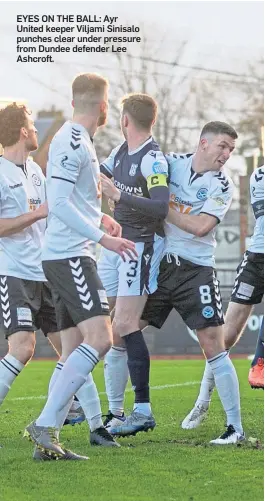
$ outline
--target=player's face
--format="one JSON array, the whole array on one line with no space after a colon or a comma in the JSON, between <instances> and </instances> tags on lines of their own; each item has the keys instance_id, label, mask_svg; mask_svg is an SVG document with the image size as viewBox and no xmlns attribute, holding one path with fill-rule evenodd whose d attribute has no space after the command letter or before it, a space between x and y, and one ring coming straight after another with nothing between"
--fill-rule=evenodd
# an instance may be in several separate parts
<instances>
[{"instance_id":1,"label":"player's face","mask_svg":"<svg viewBox=\"0 0 265 501\"><path fill-rule=\"evenodd\" d=\"M28 152L35 151L38 147L38 141L37 130L34 124L34 121L29 117L27 117L26 125L23 129L23 136L24 134L26 148Z\"/></svg>"},{"instance_id":2,"label":"player's face","mask_svg":"<svg viewBox=\"0 0 265 501\"><path fill-rule=\"evenodd\" d=\"M235 139L231 138L229 135L225 134L214 135L209 141L207 139L207 144L204 150L206 160L209 164L209 168L214 171L218 171L226 163L229 158L235 147Z\"/></svg>"},{"instance_id":3,"label":"player's face","mask_svg":"<svg viewBox=\"0 0 265 501\"><path fill-rule=\"evenodd\" d=\"M108 110L108 93L106 88L103 99L100 106L100 114L98 120L98 126L102 126L106 124L107 120Z\"/></svg>"}]
</instances>

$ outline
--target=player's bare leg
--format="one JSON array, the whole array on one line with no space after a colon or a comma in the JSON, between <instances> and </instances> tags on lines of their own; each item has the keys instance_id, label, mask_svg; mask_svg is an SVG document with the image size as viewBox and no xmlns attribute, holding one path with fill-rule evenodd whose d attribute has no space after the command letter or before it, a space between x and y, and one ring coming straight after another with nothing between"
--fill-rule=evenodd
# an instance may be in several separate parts
<instances>
[{"instance_id":1,"label":"player's bare leg","mask_svg":"<svg viewBox=\"0 0 265 501\"><path fill-rule=\"evenodd\" d=\"M213 391L215 387L215 381L213 372L210 364L206 359L204 372L200 387L200 391L194 406L191 411L182 422L182 429L193 429L198 427L204 420L207 415ZM241 336L245 328L248 319L253 309L253 305L246 305L230 302L225 316L224 333L225 350L227 351L237 343Z\"/></svg>"},{"instance_id":2,"label":"player's bare leg","mask_svg":"<svg viewBox=\"0 0 265 501\"><path fill-rule=\"evenodd\" d=\"M35 347L35 333L33 332L20 331L10 335L8 339L9 349L7 355L0 361L0 406L5 398L13 382L33 356Z\"/></svg>"}]
</instances>

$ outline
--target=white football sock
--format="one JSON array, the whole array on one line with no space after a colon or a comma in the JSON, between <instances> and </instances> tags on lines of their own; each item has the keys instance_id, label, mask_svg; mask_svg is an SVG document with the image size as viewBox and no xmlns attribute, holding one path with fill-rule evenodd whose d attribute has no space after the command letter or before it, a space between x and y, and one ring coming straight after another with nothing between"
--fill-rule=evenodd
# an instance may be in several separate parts
<instances>
[{"instance_id":1,"label":"white football sock","mask_svg":"<svg viewBox=\"0 0 265 501\"><path fill-rule=\"evenodd\" d=\"M0 406L5 398L11 386L15 379L20 373L24 367L24 364L23 364L10 354L7 354L0 362Z\"/></svg>"},{"instance_id":2,"label":"white football sock","mask_svg":"<svg viewBox=\"0 0 265 501\"><path fill-rule=\"evenodd\" d=\"M106 391L109 403L109 409L113 414L118 416L122 416L124 411L124 396L126 387L128 380L129 374L127 362L127 349L120 347L115 347L113 346L108 352L105 356L104 361L104 371L105 383Z\"/></svg>"},{"instance_id":3,"label":"white football sock","mask_svg":"<svg viewBox=\"0 0 265 501\"><path fill-rule=\"evenodd\" d=\"M60 374L60 370L61 371L63 367L63 363L59 362L58 361L54 370L49 383L48 394L50 394L53 387L57 379Z\"/></svg>"},{"instance_id":4,"label":"white football sock","mask_svg":"<svg viewBox=\"0 0 265 501\"><path fill-rule=\"evenodd\" d=\"M208 409L211 400L211 396L214 389L215 385L214 375L210 364L206 361L205 366L203 377L201 382L200 391L196 401L195 405L203 405L204 408Z\"/></svg>"},{"instance_id":5,"label":"white football sock","mask_svg":"<svg viewBox=\"0 0 265 501\"><path fill-rule=\"evenodd\" d=\"M98 391L94 381L91 372L88 376L86 381L76 393L76 395L82 407L89 425L91 432L100 427L103 426L101 407Z\"/></svg>"},{"instance_id":6,"label":"white football sock","mask_svg":"<svg viewBox=\"0 0 265 501\"><path fill-rule=\"evenodd\" d=\"M48 394L50 393L53 387L56 380L60 373L60 371L63 367L64 363L58 361L50 380ZM74 411L80 407L80 404L78 400L73 400L71 406L69 410L73 410Z\"/></svg>"},{"instance_id":7,"label":"white football sock","mask_svg":"<svg viewBox=\"0 0 265 501\"><path fill-rule=\"evenodd\" d=\"M45 406L42 412L36 422L37 426L56 427L57 423L57 413L63 409L86 380L88 375L99 361L99 355L97 351L89 345L85 343L82 343L70 354L54 384Z\"/></svg>"},{"instance_id":8,"label":"white football sock","mask_svg":"<svg viewBox=\"0 0 265 501\"><path fill-rule=\"evenodd\" d=\"M152 414L151 408L151 404L149 403L135 403L133 409L136 410L136 408L138 412L144 415L149 416Z\"/></svg>"},{"instance_id":9,"label":"white football sock","mask_svg":"<svg viewBox=\"0 0 265 501\"><path fill-rule=\"evenodd\" d=\"M213 371L215 380L216 388L227 417L227 425L233 425L233 426L237 433L243 434L243 430L241 420L239 386L237 374L227 352L223 352L208 361Z\"/></svg>"},{"instance_id":10,"label":"white football sock","mask_svg":"<svg viewBox=\"0 0 265 501\"><path fill-rule=\"evenodd\" d=\"M70 399L70 400L66 405L61 411L57 413L56 420L56 436L58 440L59 438L59 433L64 423L65 419L66 418L72 403L72 399ZM56 366L50 380L48 392L49 395L58 377L59 376L64 364L61 362L57 362Z\"/></svg>"}]
</instances>

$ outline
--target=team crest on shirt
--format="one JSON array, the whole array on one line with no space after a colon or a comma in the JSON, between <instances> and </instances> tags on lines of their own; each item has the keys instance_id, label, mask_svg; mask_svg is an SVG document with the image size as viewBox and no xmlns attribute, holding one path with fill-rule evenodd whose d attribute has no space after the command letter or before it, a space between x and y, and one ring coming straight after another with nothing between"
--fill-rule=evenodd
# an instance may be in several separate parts
<instances>
[{"instance_id":1,"label":"team crest on shirt","mask_svg":"<svg viewBox=\"0 0 265 501\"><path fill-rule=\"evenodd\" d=\"M34 185L39 186L41 185L41 179L34 173L32 176L32 180Z\"/></svg>"},{"instance_id":2,"label":"team crest on shirt","mask_svg":"<svg viewBox=\"0 0 265 501\"><path fill-rule=\"evenodd\" d=\"M129 175L131 176L135 176L137 168L138 168L138 164L131 164L130 170L129 171Z\"/></svg>"},{"instance_id":3,"label":"team crest on shirt","mask_svg":"<svg viewBox=\"0 0 265 501\"><path fill-rule=\"evenodd\" d=\"M196 195L197 198L202 201L205 201L207 198L208 189L206 188L202 188L200 189L199 189Z\"/></svg>"},{"instance_id":4,"label":"team crest on shirt","mask_svg":"<svg viewBox=\"0 0 265 501\"><path fill-rule=\"evenodd\" d=\"M207 306L203 308L202 313L203 317L207 319L209 319L213 317L214 315L214 310L211 306Z\"/></svg>"}]
</instances>

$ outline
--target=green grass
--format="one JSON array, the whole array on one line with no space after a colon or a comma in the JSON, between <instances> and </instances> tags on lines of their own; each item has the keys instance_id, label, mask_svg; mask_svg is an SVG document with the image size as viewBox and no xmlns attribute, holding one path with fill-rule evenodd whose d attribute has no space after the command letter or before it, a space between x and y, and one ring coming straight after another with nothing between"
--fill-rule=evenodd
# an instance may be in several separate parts
<instances>
[{"instance_id":1,"label":"green grass","mask_svg":"<svg viewBox=\"0 0 265 501\"><path fill-rule=\"evenodd\" d=\"M209 440L218 436L224 430L224 416L218 397L214 395L209 417L199 429L191 431L183 431L178 424L190 409L198 392L198 384L152 390L152 403L157 422L157 426L153 433L141 433L134 437L119 440L123 448L112 450L92 448L88 445L87 425L64 428L61 437L66 446L77 452L89 455L90 460L86 462L34 462L31 458L33 446L22 438L24 426L37 416L46 400L40 399L14 400L19 397L37 397L46 394L47 385L54 366L53 362L32 362L15 382L9 395L0 410L0 460L0 501L130 501L236 501L263 500L263 450L246 444L239 447L216 448L208 445ZM240 381L242 410L244 426L247 436L256 437L261 440L263 436L263 392L250 390L247 380L249 362L245 360L235 361ZM151 386L158 386L179 384L200 381L203 369L203 361L152 361ZM104 390L102 365L93 372L100 392ZM132 392L126 395L126 408L130 409L132 402ZM103 411L107 411L106 396L101 394Z\"/></svg>"}]
</instances>

